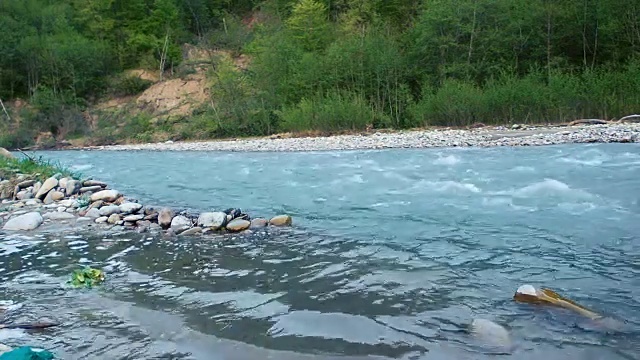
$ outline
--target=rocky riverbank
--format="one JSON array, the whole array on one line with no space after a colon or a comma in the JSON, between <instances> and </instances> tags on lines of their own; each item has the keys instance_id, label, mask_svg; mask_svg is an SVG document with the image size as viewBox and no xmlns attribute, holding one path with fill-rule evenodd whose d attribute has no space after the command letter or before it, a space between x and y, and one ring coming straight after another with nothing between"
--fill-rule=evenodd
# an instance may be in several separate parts
<instances>
[{"instance_id":1,"label":"rocky riverbank","mask_svg":"<svg viewBox=\"0 0 640 360\"><path fill-rule=\"evenodd\" d=\"M129 151L134 150L173 151L315 151L404 148L520 146L535 146L574 143L640 143L640 123L626 122L618 122L604 123L600 121L584 121L560 126L537 126L515 125L509 128L480 126L476 128L404 131L387 133L377 132L370 134L342 135L323 137L290 137L274 136L267 138L196 142L174 142L104 146L85 148L91 150Z\"/></svg>"},{"instance_id":2,"label":"rocky riverbank","mask_svg":"<svg viewBox=\"0 0 640 360\"><path fill-rule=\"evenodd\" d=\"M253 218L239 209L230 209L194 214L169 208L146 206L133 199L127 198L119 191L111 188L105 183L94 180L81 180L57 174L41 182L36 174L16 174L4 179L0 178L0 224L5 231L32 231L47 223L62 223L88 227L96 225L104 228L121 227L126 230L141 232L153 231L173 235L187 236L214 235L245 232L272 227L286 227L292 225L292 218L287 215L281 215L270 218Z\"/></svg>"}]
</instances>

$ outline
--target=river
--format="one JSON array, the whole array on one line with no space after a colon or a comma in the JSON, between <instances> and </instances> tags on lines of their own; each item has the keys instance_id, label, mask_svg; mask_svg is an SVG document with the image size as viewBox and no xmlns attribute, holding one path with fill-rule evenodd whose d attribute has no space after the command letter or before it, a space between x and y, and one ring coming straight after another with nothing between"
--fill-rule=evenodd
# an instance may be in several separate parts
<instances>
[{"instance_id":1,"label":"river","mask_svg":"<svg viewBox=\"0 0 640 360\"><path fill-rule=\"evenodd\" d=\"M285 360L426 359L480 359L496 357L472 345L464 329L475 316L490 319L509 328L516 345L512 356L521 359L640 359L640 146L636 144L591 144L517 148L479 148L281 153L56 151L38 153L102 181L145 203L201 210L220 210L235 206L254 216L292 214L295 227L275 235L228 239L222 242L200 238L155 238L147 234L0 234L0 297L21 307L7 315L13 322L43 318L63 322L61 327L38 333L0 329L1 343L45 347L65 359L281 359ZM591 326L587 320L565 311L514 303L511 296L524 283L551 288L590 308L626 323L624 332L608 332ZM103 268L109 277L104 285L90 290L73 290L64 285L73 269L83 264Z\"/></svg>"}]
</instances>

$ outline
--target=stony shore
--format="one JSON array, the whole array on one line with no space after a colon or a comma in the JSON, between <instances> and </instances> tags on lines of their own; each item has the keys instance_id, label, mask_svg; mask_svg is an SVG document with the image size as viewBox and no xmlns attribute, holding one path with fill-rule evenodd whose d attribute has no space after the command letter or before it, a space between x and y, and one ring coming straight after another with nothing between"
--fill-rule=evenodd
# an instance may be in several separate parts
<instances>
[{"instance_id":1,"label":"stony shore","mask_svg":"<svg viewBox=\"0 0 640 360\"><path fill-rule=\"evenodd\" d=\"M199 142L174 142L103 146L84 148L88 150L130 151L135 150L168 151L238 151L251 152L268 151L289 152L312 151L351 150L397 148L469 147L522 146L535 146L574 143L640 143L640 123L622 123L590 124L582 123L560 126L535 126L515 125L509 128L501 127L483 127L471 129L451 129L404 131L387 133L379 132L370 134L340 135L325 137L292 137L272 136L267 138L226 140Z\"/></svg>"},{"instance_id":2,"label":"stony shore","mask_svg":"<svg viewBox=\"0 0 640 360\"><path fill-rule=\"evenodd\" d=\"M111 188L105 183L93 180L81 180L57 175L47 178L44 182L38 181L36 175L16 174L10 178L0 179L0 225L4 231L21 232L34 230L46 223L70 224L76 228L98 226L106 229L115 227L138 232L162 232L169 235L215 236L220 234L248 232L273 227L287 227L292 225L292 218L287 215L275 216L269 219L261 218L252 218L238 209L191 214L185 211L179 212L173 209L146 206L133 199L127 198L119 191Z\"/></svg>"}]
</instances>

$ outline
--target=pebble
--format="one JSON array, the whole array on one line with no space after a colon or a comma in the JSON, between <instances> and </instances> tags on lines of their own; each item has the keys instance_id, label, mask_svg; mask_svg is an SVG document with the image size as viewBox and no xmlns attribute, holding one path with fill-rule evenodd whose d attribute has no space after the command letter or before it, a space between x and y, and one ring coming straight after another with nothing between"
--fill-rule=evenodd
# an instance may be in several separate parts
<instances>
[{"instance_id":1,"label":"pebble","mask_svg":"<svg viewBox=\"0 0 640 360\"><path fill-rule=\"evenodd\" d=\"M242 219L234 219L226 225L226 229L232 232L237 232L245 230L249 228L251 224L249 221Z\"/></svg>"},{"instance_id":2,"label":"pebble","mask_svg":"<svg viewBox=\"0 0 640 360\"><path fill-rule=\"evenodd\" d=\"M356 135L343 135L327 137L285 138L279 139L263 138L232 141L179 142L169 144L163 143L156 143L129 145L112 145L95 147L92 149L113 151L148 150L163 151L167 150L200 151L234 151L253 152L272 151L287 152L310 151L351 150L363 149L451 147L532 146L572 143L601 142L640 142L640 123L613 123L604 125L583 125L564 127L531 126L518 129L509 129L497 127L490 127L468 130L458 129L405 131L389 133L378 132L368 136Z\"/></svg>"}]
</instances>

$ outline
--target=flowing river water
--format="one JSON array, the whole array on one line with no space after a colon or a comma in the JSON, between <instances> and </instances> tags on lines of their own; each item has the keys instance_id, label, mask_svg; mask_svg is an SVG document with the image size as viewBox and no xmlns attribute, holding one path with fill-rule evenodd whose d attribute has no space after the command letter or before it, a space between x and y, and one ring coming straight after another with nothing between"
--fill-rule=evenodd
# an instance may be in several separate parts
<instances>
[{"instance_id":1,"label":"flowing river water","mask_svg":"<svg viewBox=\"0 0 640 360\"><path fill-rule=\"evenodd\" d=\"M294 228L267 235L238 236L221 241L198 238L172 238L133 233L100 234L71 232L0 234L0 298L19 307L5 315L14 322L47 318L63 325L40 333L0 329L0 341L6 344L42 346L65 359L230 359L334 360L343 359L481 359L507 356L522 359L640 359L640 146L633 144L589 144L526 148L442 149L280 153L58 151L39 154L107 183L146 204L171 206L202 211L238 207L255 217L286 213L294 216ZM624 328L609 332L570 312L516 303L511 299L519 284L549 287L598 312L622 321ZM508 328L515 344L512 355L496 355L475 346L465 328L476 317L490 319ZM89 290L71 289L64 284L73 269L83 264L103 268L108 275L105 285Z\"/></svg>"}]
</instances>

